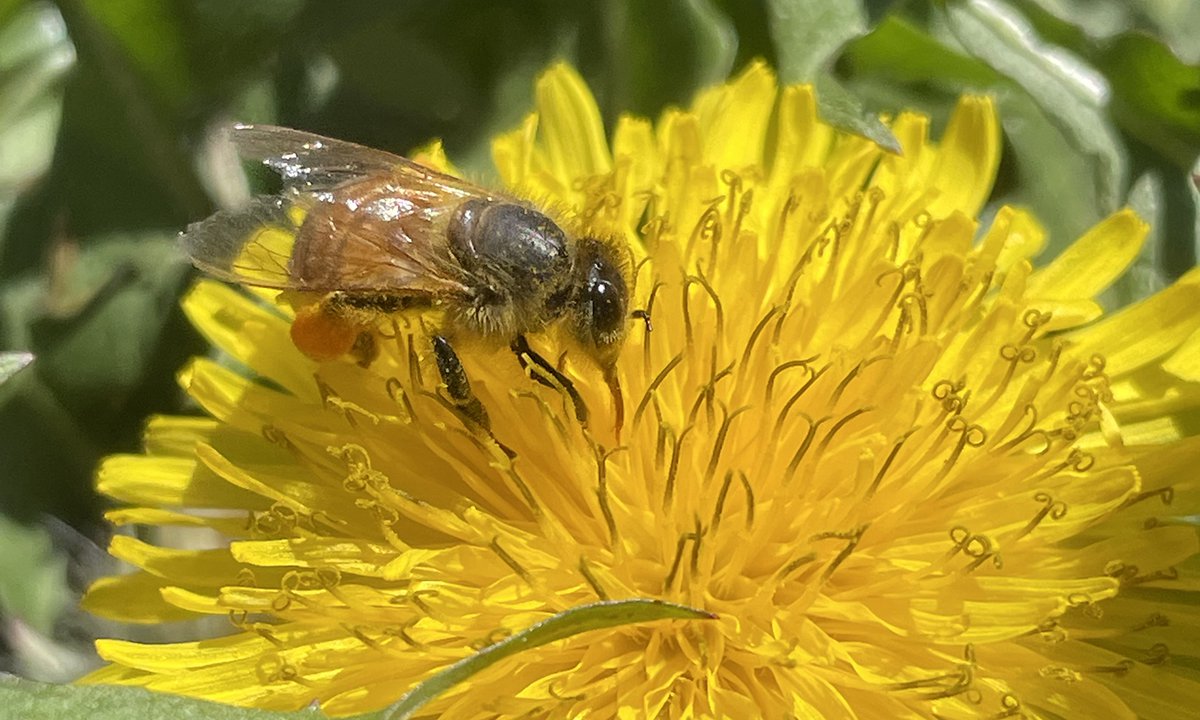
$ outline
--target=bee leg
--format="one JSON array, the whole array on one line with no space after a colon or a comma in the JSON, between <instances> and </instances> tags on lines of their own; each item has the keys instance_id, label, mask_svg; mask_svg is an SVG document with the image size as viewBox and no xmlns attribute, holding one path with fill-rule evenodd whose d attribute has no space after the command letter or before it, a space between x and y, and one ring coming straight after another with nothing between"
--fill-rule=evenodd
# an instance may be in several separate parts
<instances>
[{"instance_id":1,"label":"bee leg","mask_svg":"<svg viewBox=\"0 0 1200 720\"><path fill-rule=\"evenodd\" d=\"M490 433L490 420L484 407L477 397L472 392L468 378L459 358L448 341L440 335L434 335L431 340L440 376L455 407L469 419Z\"/></svg>"},{"instance_id":2,"label":"bee leg","mask_svg":"<svg viewBox=\"0 0 1200 720\"><path fill-rule=\"evenodd\" d=\"M572 401L577 421L586 426L588 419L588 408L571 381L552 364L532 349L524 335L517 335L509 346L518 359L522 367L532 379L547 387L564 390ZM530 370L531 366L536 367L535 371Z\"/></svg>"}]
</instances>

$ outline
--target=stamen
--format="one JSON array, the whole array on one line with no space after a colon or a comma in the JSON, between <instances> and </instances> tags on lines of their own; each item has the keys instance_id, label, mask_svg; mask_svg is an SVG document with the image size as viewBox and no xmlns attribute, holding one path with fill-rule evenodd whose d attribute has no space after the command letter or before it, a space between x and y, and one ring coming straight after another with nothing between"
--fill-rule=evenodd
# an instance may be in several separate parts
<instances>
[{"instance_id":1,"label":"stamen","mask_svg":"<svg viewBox=\"0 0 1200 720\"><path fill-rule=\"evenodd\" d=\"M1141 492L1129 498L1123 503L1122 508L1128 507L1133 505L1155 497L1159 498L1164 506L1170 506L1174 498L1174 490L1173 486L1167 486L1165 487Z\"/></svg>"},{"instance_id":2,"label":"stamen","mask_svg":"<svg viewBox=\"0 0 1200 720\"><path fill-rule=\"evenodd\" d=\"M592 571L586 558L581 556L578 567L581 574L600 600L608 600L610 595L605 591Z\"/></svg>"},{"instance_id":3,"label":"stamen","mask_svg":"<svg viewBox=\"0 0 1200 720\"><path fill-rule=\"evenodd\" d=\"M291 452L295 452L297 449L285 432L274 425L270 424L264 424L260 432L268 442Z\"/></svg>"},{"instance_id":4,"label":"stamen","mask_svg":"<svg viewBox=\"0 0 1200 720\"><path fill-rule=\"evenodd\" d=\"M818 428L831 417L826 416L814 421L804 413L798 414L809 423L809 427L805 437L789 463L785 472L785 484L789 483L792 479L796 470L805 456L815 437Z\"/></svg>"},{"instance_id":5,"label":"stamen","mask_svg":"<svg viewBox=\"0 0 1200 720\"><path fill-rule=\"evenodd\" d=\"M663 499L663 510L667 510L673 498L673 494L676 482L678 469L681 453L683 443L688 435L695 426L690 424L679 436L677 441L672 445L672 452Z\"/></svg>"},{"instance_id":6,"label":"stamen","mask_svg":"<svg viewBox=\"0 0 1200 720\"><path fill-rule=\"evenodd\" d=\"M921 428L913 428L904 434L894 443L892 448L877 472L872 482L865 493L865 497L869 498L873 497L879 487L884 476L893 463L899 452L908 438L918 431Z\"/></svg>"},{"instance_id":7,"label":"stamen","mask_svg":"<svg viewBox=\"0 0 1200 720\"><path fill-rule=\"evenodd\" d=\"M711 522L711 526L714 532L719 529L725 502L732 483L734 472L732 469L726 472L714 509Z\"/></svg>"},{"instance_id":8,"label":"stamen","mask_svg":"<svg viewBox=\"0 0 1200 720\"><path fill-rule=\"evenodd\" d=\"M1122 578L1122 587L1130 587L1153 582L1178 580L1179 574L1178 570L1174 567L1169 567L1164 569L1154 571L1144 575L1140 575L1127 579ZM1132 566L1136 570L1136 566Z\"/></svg>"},{"instance_id":9,"label":"stamen","mask_svg":"<svg viewBox=\"0 0 1200 720\"><path fill-rule=\"evenodd\" d=\"M923 700L934 700L963 695L968 702L978 706L982 701L982 694L973 687L974 675L977 663L973 645L967 644L964 648L964 660L958 664L956 672L937 675L922 679L889 685L887 689L896 690L942 688L940 691L921 695Z\"/></svg>"},{"instance_id":10,"label":"stamen","mask_svg":"<svg viewBox=\"0 0 1200 720\"><path fill-rule=\"evenodd\" d=\"M783 311L784 306L780 305L775 305L761 318L752 331L749 338L741 359L741 364L744 366L748 365L751 354L762 332L766 327L771 318L775 315Z\"/></svg>"},{"instance_id":11,"label":"stamen","mask_svg":"<svg viewBox=\"0 0 1200 720\"><path fill-rule=\"evenodd\" d=\"M1021 702L1015 695L1007 694L1000 698L1000 705L1003 709L994 715L991 715L984 720L1004 720L1004 718L1014 718L1021 714Z\"/></svg>"},{"instance_id":12,"label":"stamen","mask_svg":"<svg viewBox=\"0 0 1200 720\"><path fill-rule=\"evenodd\" d=\"M542 418L550 421L564 446L569 446L571 442L566 424L561 420L561 415L553 410L542 394L531 390L513 388L509 390L510 397L529 400L538 406L538 415Z\"/></svg>"},{"instance_id":13,"label":"stamen","mask_svg":"<svg viewBox=\"0 0 1200 720\"><path fill-rule=\"evenodd\" d=\"M1015 535L1014 539L1019 539L1029 534L1048 516L1054 520L1062 519L1068 513L1068 505L1061 501L1055 501L1051 495L1044 491L1039 491L1034 496L1035 501L1044 505L1027 524Z\"/></svg>"},{"instance_id":14,"label":"stamen","mask_svg":"<svg viewBox=\"0 0 1200 720\"><path fill-rule=\"evenodd\" d=\"M561 679L557 678L548 683L547 692L550 697L561 702L577 702L586 699L586 694L581 693L574 695L563 695L561 691L556 687ZM528 717L541 717L545 711L541 708L536 708L537 712Z\"/></svg>"},{"instance_id":15,"label":"stamen","mask_svg":"<svg viewBox=\"0 0 1200 720\"><path fill-rule=\"evenodd\" d=\"M1034 405L1027 403L1024 409L1024 415L1028 420L1026 427L1013 439L997 447L997 451L1002 453L1013 450L1029 439L1038 438L1042 440L1041 448L1032 452L1033 456L1042 456L1049 452L1053 445L1051 435L1046 431L1036 427L1039 413Z\"/></svg>"},{"instance_id":16,"label":"stamen","mask_svg":"<svg viewBox=\"0 0 1200 720\"><path fill-rule=\"evenodd\" d=\"M529 582L531 577L528 571L522 566L506 551L501 546L499 542L499 537L494 537L489 545L490 549L512 570L523 579Z\"/></svg>"},{"instance_id":17,"label":"stamen","mask_svg":"<svg viewBox=\"0 0 1200 720\"><path fill-rule=\"evenodd\" d=\"M693 543L690 561L690 568L693 578L698 574L699 568L699 559L702 541L707 531L701 524L699 518L695 516L694 521Z\"/></svg>"},{"instance_id":18,"label":"stamen","mask_svg":"<svg viewBox=\"0 0 1200 720\"><path fill-rule=\"evenodd\" d=\"M644 268L651 267L652 261L652 257L648 255L637 262L634 266L631 280L633 288L636 289L639 283L641 272Z\"/></svg>"},{"instance_id":19,"label":"stamen","mask_svg":"<svg viewBox=\"0 0 1200 720\"><path fill-rule=\"evenodd\" d=\"M416 388L424 386L421 362L414 347L413 336L410 334L406 336L408 366L410 377L410 386Z\"/></svg>"},{"instance_id":20,"label":"stamen","mask_svg":"<svg viewBox=\"0 0 1200 720\"><path fill-rule=\"evenodd\" d=\"M648 295L645 305L645 312L649 317L654 317L654 304L659 290L665 286L665 282L657 281L652 287ZM648 334L643 344L643 361L644 373L649 374L651 365L651 345Z\"/></svg>"},{"instance_id":21,"label":"stamen","mask_svg":"<svg viewBox=\"0 0 1200 720\"><path fill-rule=\"evenodd\" d=\"M720 380L732 375L735 366L732 362L722 370L711 375L709 381L702 386L689 412L688 422L693 424L701 406L706 407L706 417L710 425L714 422L713 404L715 399L715 386ZM714 346L710 360L711 366L715 366L716 358L716 350Z\"/></svg>"},{"instance_id":22,"label":"stamen","mask_svg":"<svg viewBox=\"0 0 1200 720\"><path fill-rule=\"evenodd\" d=\"M695 257L695 251L697 242L702 239L708 241L710 247L714 247L719 241L722 228L720 213L717 207L724 198L716 198L710 202L708 207L693 228L689 236L683 255L685 257Z\"/></svg>"},{"instance_id":23,"label":"stamen","mask_svg":"<svg viewBox=\"0 0 1200 720\"><path fill-rule=\"evenodd\" d=\"M362 625L350 625L343 623L339 626L351 635L365 646L378 652L386 652L385 647L378 641L368 636L367 633L368 626Z\"/></svg>"},{"instance_id":24,"label":"stamen","mask_svg":"<svg viewBox=\"0 0 1200 720\"><path fill-rule=\"evenodd\" d=\"M931 393L935 400L942 400L942 409L959 416L967 406L967 400L970 400L970 394L964 395L959 395L967 386L966 380L960 378L957 383L949 380L938 380Z\"/></svg>"},{"instance_id":25,"label":"stamen","mask_svg":"<svg viewBox=\"0 0 1200 720\"><path fill-rule=\"evenodd\" d=\"M1164 614L1160 612L1154 612L1149 615L1146 620L1131 627L1131 632L1138 632L1146 629L1158 627L1166 627L1170 625L1169 618Z\"/></svg>"},{"instance_id":26,"label":"stamen","mask_svg":"<svg viewBox=\"0 0 1200 720\"><path fill-rule=\"evenodd\" d=\"M285 660L275 655L273 658L264 658L264 664L259 669L260 677L264 684L270 684L290 682L303 682L297 669ZM273 661L276 666L268 672L268 664Z\"/></svg>"},{"instance_id":27,"label":"stamen","mask_svg":"<svg viewBox=\"0 0 1200 720\"><path fill-rule=\"evenodd\" d=\"M1022 322L1028 329L1019 344L1024 345L1028 344L1034 337L1040 328L1050 322L1053 313L1040 311L1036 309L1030 309L1025 312L1022 318Z\"/></svg>"},{"instance_id":28,"label":"stamen","mask_svg":"<svg viewBox=\"0 0 1200 720\"><path fill-rule=\"evenodd\" d=\"M818 371L814 372L801 388L794 393L784 405L779 414L772 434L773 442L777 441L779 437L788 414L791 409L817 380L831 367L827 365Z\"/></svg>"},{"instance_id":29,"label":"stamen","mask_svg":"<svg viewBox=\"0 0 1200 720\"><path fill-rule=\"evenodd\" d=\"M867 407L857 408L838 420L825 436L818 447L818 454L823 455L830 445L835 435L850 422L862 415L875 409L874 407L866 406Z\"/></svg>"},{"instance_id":30,"label":"stamen","mask_svg":"<svg viewBox=\"0 0 1200 720\"><path fill-rule=\"evenodd\" d=\"M1103 617L1104 611L1102 607L1092 599L1092 597L1085 593L1071 593L1066 597L1066 601L1069 607L1079 610L1085 616L1094 619L1099 619Z\"/></svg>"},{"instance_id":31,"label":"stamen","mask_svg":"<svg viewBox=\"0 0 1200 720\"><path fill-rule=\"evenodd\" d=\"M938 481L945 477L959 458L967 446L978 448L985 444L987 436L986 431L980 426L976 424L970 424L960 416L955 416L947 420L946 427L948 431L960 433L960 437L949 457L945 460L937 477Z\"/></svg>"},{"instance_id":32,"label":"stamen","mask_svg":"<svg viewBox=\"0 0 1200 720\"><path fill-rule=\"evenodd\" d=\"M908 293L901 297L898 304L902 314L911 315L914 304L917 309L917 316L919 320L919 327L918 336L925 336L928 332L928 310L927 297L918 284L916 291ZM911 318L907 323L908 327L912 327Z\"/></svg>"},{"instance_id":33,"label":"stamen","mask_svg":"<svg viewBox=\"0 0 1200 720\"><path fill-rule=\"evenodd\" d=\"M512 636L512 630L504 627L499 627L492 630L484 637L470 643L471 648L477 651L481 651L498 643Z\"/></svg>"},{"instance_id":34,"label":"stamen","mask_svg":"<svg viewBox=\"0 0 1200 720\"><path fill-rule=\"evenodd\" d=\"M402 422L408 424L412 422L416 416L415 410L407 394L398 378L392 377L388 377L385 383L385 391L389 398L395 403L400 406L403 413Z\"/></svg>"},{"instance_id":35,"label":"stamen","mask_svg":"<svg viewBox=\"0 0 1200 720\"><path fill-rule=\"evenodd\" d=\"M538 518L542 518L542 511L540 505L528 484L524 480L510 462L504 469L506 475L517 489L529 508L533 517ZM500 449L505 449L503 445Z\"/></svg>"},{"instance_id":36,"label":"stamen","mask_svg":"<svg viewBox=\"0 0 1200 720\"><path fill-rule=\"evenodd\" d=\"M776 580L781 583L792 573L802 567L816 560L817 556L815 552L810 552L793 560L779 570L776 574Z\"/></svg>"},{"instance_id":37,"label":"stamen","mask_svg":"<svg viewBox=\"0 0 1200 720\"><path fill-rule=\"evenodd\" d=\"M755 514L755 501L753 489L748 477L745 473L739 470L738 475L746 495L747 514L746 525L746 529L750 529L753 527Z\"/></svg>"},{"instance_id":38,"label":"stamen","mask_svg":"<svg viewBox=\"0 0 1200 720\"><path fill-rule=\"evenodd\" d=\"M652 249L657 247L660 242L662 234L670 227L669 221L665 214L663 215L654 214L649 216L639 229L641 235L645 241L648 248ZM650 200L655 202L656 198L652 196Z\"/></svg>"},{"instance_id":39,"label":"stamen","mask_svg":"<svg viewBox=\"0 0 1200 720\"><path fill-rule=\"evenodd\" d=\"M814 355L808 358L792 360L783 363L775 367L769 375L766 385L764 399L764 404L769 404L773 393L775 383L779 375L784 371L795 368L802 368L812 373L810 363L818 359L820 355Z\"/></svg>"},{"instance_id":40,"label":"stamen","mask_svg":"<svg viewBox=\"0 0 1200 720\"><path fill-rule=\"evenodd\" d=\"M409 630L415 627L420 618L412 618L403 625L399 627L389 627L384 630L385 634L391 635L399 638L405 643L414 649L423 649L427 646L422 642L418 641L409 634Z\"/></svg>"},{"instance_id":41,"label":"stamen","mask_svg":"<svg viewBox=\"0 0 1200 720\"><path fill-rule=\"evenodd\" d=\"M271 626L265 623L259 622L247 624L247 629L273 645L277 648L285 648L285 643L276 634Z\"/></svg>"},{"instance_id":42,"label":"stamen","mask_svg":"<svg viewBox=\"0 0 1200 720\"><path fill-rule=\"evenodd\" d=\"M1006 390L1016 372L1018 364L1031 364L1037 359L1037 352L1035 348L1025 345L1020 346L1009 343L1002 346L999 352L1001 359L1008 363L1004 377L997 385L993 393L984 406L989 408Z\"/></svg>"},{"instance_id":43,"label":"stamen","mask_svg":"<svg viewBox=\"0 0 1200 720\"><path fill-rule=\"evenodd\" d=\"M1126 659L1120 661L1114 665L1102 666L1084 666L1080 672L1096 674L1111 674L1120 677L1127 675L1137 664L1132 660Z\"/></svg>"},{"instance_id":44,"label":"stamen","mask_svg":"<svg viewBox=\"0 0 1200 720\"><path fill-rule=\"evenodd\" d=\"M724 312L723 307L717 294L704 276L699 271L694 275L690 275L684 280L682 297L683 301L682 306L685 325L685 338L689 349L693 343L693 331L690 312L689 291L693 285L698 284L707 293L713 304L716 315L716 338L724 337Z\"/></svg>"},{"instance_id":45,"label":"stamen","mask_svg":"<svg viewBox=\"0 0 1200 720\"><path fill-rule=\"evenodd\" d=\"M1145 657L1141 661L1143 664L1152 666L1166 664L1170 663L1171 655L1168 645L1165 643L1156 643L1148 649Z\"/></svg>"},{"instance_id":46,"label":"stamen","mask_svg":"<svg viewBox=\"0 0 1200 720\"><path fill-rule=\"evenodd\" d=\"M1049 357L1049 363L1047 371L1042 380L1041 384L1044 385L1050 382L1056 370L1066 343L1061 340L1055 340L1051 347Z\"/></svg>"},{"instance_id":47,"label":"stamen","mask_svg":"<svg viewBox=\"0 0 1200 720\"><path fill-rule=\"evenodd\" d=\"M654 393L657 389L665 380L668 374L677 366L681 363L684 358L684 353L682 352L674 357L661 369L648 386L634 414L633 423L635 429L640 422L642 416Z\"/></svg>"},{"instance_id":48,"label":"stamen","mask_svg":"<svg viewBox=\"0 0 1200 720\"><path fill-rule=\"evenodd\" d=\"M610 534L610 543L615 547L618 539L617 525L610 505L607 484L606 467L608 458L613 454L627 448L622 447L606 452L596 451L597 475L597 499L607 527Z\"/></svg>"},{"instance_id":49,"label":"stamen","mask_svg":"<svg viewBox=\"0 0 1200 720\"><path fill-rule=\"evenodd\" d=\"M850 531L832 532L821 533L810 538L810 543L826 539L842 539L847 542L834 558L823 571L821 577L822 582L827 581L841 564L851 555L870 524L865 524Z\"/></svg>"},{"instance_id":50,"label":"stamen","mask_svg":"<svg viewBox=\"0 0 1200 720\"><path fill-rule=\"evenodd\" d=\"M899 224L895 221L889 221L884 228L884 232L886 232L888 236L887 250L885 252L885 258L890 261L895 262L898 258L900 246L901 229Z\"/></svg>"},{"instance_id":51,"label":"stamen","mask_svg":"<svg viewBox=\"0 0 1200 720\"><path fill-rule=\"evenodd\" d=\"M705 483L709 482L713 477L725 443L730 425L735 418L751 409L751 406L744 406L730 413L728 413L722 402L722 410L726 413L713 444L713 448L708 465L705 472Z\"/></svg>"},{"instance_id":52,"label":"stamen","mask_svg":"<svg viewBox=\"0 0 1200 720\"><path fill-rule=\"evenodd\" d=\"M684 548L688 542L694 543L691 559L691 567L694 575L698 567L699 542L704 533L697 520L696 529L692 532L680 535L672 564L664 582L663 591L664 593L671 588L678 573L682 562Z\"/></svg>"},{"instance_id":53,"label":"stamen","mask_svg":"<svg viewBox=\"0 0 1200 720\"><path fill-rule=\"evenodd\" d=\"M684 548L692 533L685 533L678 538L677 545L673 560L667 575L664 581L663 592L669 590L673 584L675 576L678 571L682 558Z\"/></svg>"}]
</instances>

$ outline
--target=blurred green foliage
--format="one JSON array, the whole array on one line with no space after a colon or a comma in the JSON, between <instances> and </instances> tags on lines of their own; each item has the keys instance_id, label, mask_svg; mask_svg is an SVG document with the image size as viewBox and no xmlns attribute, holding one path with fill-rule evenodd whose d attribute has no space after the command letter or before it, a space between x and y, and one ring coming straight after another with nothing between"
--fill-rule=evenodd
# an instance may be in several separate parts
<instances>
[{"instance_id":1,"label":"blurred green foliage","mask_svg":"<svg viewBox=\"0 0 1200 720\"><path fill-rule=\"evenodd\" d=\"M38 529L57 516L92 539L104 535L89 477L103 454L137 450L140 428L149 413L189 411L173 377L188 355L206 352L177 309L191 272L173 245L177 231L244 192L241 170L213 140L212 129L234 120L280 123L400 152L439 136L459 165L486 176L489 136L514 124L531 108L533 78L556 58L571 60L590 81L610 125L623 110L652 116L761 57L777 67L783 80L816 82L827 120L887 144L895 142L875 117L911 106L932 115L937 132L961 92L992 92L1001 108L1006 148L993 201L1031 206L1050 229L1050 256L1111 210L1131 203L1156 224L1152 239L1127 280L1107 296L1116 305L1144 296L1195 264L1198 219L1194 181L1200 144L1200 20L1194 0L756 0L574 0L398 2L371 0L0 0L0 354L0 513ZM53 593L45 578L65 579L39 548L0 568L0 610L51 640L62 632L11 593L12 577L40 577L30 591ZM0 631L0 669L17 666L21 651Z\"/></svg>"}]
</instances>

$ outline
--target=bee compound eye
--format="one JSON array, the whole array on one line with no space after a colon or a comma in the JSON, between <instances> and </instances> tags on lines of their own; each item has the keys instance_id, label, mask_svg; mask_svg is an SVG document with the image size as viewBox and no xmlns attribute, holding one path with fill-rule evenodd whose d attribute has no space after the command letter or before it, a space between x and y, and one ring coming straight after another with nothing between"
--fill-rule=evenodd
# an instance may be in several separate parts
<instances>
[{"instance_id":1,"label":"bee compound eye","mask_svg":"<svg viewBox=\"0 0 1200 720\"><path fill-rule=\"evenodd\" d=\"M624 301L618 287L613 283L606 280L598 279L590 284L588 290L588 298L590 305L591 330L594 338L599 342L604 338L619 334L625 319Z\"/></svg>"}]
</instances>

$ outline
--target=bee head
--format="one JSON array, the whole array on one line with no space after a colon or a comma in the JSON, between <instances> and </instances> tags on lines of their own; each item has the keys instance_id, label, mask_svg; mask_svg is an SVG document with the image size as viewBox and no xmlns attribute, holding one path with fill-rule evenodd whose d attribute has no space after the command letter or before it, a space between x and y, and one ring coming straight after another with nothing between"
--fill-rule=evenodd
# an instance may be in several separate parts
<instances>
[{"instance_id":1,"label":"bee head","mask_svg":"<svg viewBox=\"0 0 1200 720\"><path fill-rule=\"evenodd\" d=\"M628 263L615 248L594 238L584 238L580 241L576 260L573 297L571 304L571 329L577 341L607 370L614 364L627 331L629 295L626 267Z\"/></svg>"}]
</instances>

